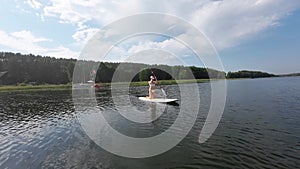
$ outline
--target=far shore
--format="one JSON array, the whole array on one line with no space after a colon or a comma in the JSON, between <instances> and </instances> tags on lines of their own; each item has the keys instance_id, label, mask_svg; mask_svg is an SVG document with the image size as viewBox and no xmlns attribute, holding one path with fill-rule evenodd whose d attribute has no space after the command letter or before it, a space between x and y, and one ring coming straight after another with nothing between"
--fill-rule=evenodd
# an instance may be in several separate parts
<instances>
[{"instance_id":1,"label":"far shore","mask_svg":"<svg viewBox=\"0 0 300 169\"><path fill-rule=\"evenodd\" d=\"M71 90L72 88L72 84L53 84L35 85L31 85L27 84L29 85L8 85L0 86L0 92L19 91L38 90ZM208 82L211 80L209 79L188 79L186 80L162 80L158 82L162 85L182 84L187 83L201 83ZM127 82L104 83L97 83L100 87L101 90L101 87L116 86L122 86L126 85L135 86L147 86L149 82L145 81L141 81L143 82L131 82L130 84Z\"/></svg>"},{"instance_id":2,"label":"far shore","mask_svg":"<svg viewBox=\"0 0 300 169\"><path fill-rule=\"evenodd\" d=\"M6 85L0 86L0 92L20 91L25 91L34 90L32 91L39 90L72 90L72 84L51 84L35 85L25 84L27 85L22 84L24 85ZM183 80L163 80L159 81L159 84L164 85L182 84L195 83L203 83L216 80L223 80L221 79L185 79ZM147 86L149 82L145 81L141 81L141 82L124 82L104 83L97 83L100 87L101 90L101 87L118 86L129 86L127 85L134 86ZM251 79L249 78L229 78L225 80L236 80ZM275 77L268 77L271 78L277 78Z\"/></svg>"},{"instance_id":3,"label":"far shore","mask_svg":"<svg viewBox=\"0 0 300 169\"><path fill-rule=\"evenodd\" d=\"M0 86L0 92L4 92L17 91L21 91L38 90L67 90L72 88L72 85L70 84L54 84L36 85L31 85L27 84L29 85L10 85Z\"/></svg>"}]
</instances>

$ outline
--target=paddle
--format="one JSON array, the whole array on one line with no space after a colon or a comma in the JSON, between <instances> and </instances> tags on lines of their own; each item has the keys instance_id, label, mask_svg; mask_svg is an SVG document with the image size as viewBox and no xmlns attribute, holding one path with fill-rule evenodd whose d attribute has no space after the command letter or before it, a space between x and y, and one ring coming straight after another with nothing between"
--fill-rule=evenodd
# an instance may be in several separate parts
<instances>
[{"instance_id":1,"label":"paddle","mask_svg":"<svg viewBox=\"0 0 300 169\"><path fill-rule=\"evenodd\" d=\"M156 77L156 76L152 70L151 68L150 70L151 72L157 82L157 83L161 90L164 96L165 99L166 97L167 96L165 92L158 81Z\"/></svg>"}]
</instances>

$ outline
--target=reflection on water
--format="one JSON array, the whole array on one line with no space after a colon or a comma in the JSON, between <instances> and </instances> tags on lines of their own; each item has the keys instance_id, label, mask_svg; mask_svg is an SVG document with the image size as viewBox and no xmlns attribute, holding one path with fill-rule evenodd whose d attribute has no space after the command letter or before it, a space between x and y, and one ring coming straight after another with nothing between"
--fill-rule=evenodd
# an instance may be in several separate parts
<instances>
[{"instance_id":1,"label":"reflection on water","mask_svg":"<svg viewBox=\"0 0 300 169\"><path fill-rule=\"evenodd\" d=\"M209 83L199 84L201 96L201 105L196 123L186 138L173 149L161 155L144 159L132 159L119 157L111 154L99 147L85 134L76 118L71 91L49 91L0 93L0 168L129 168L267 168L296 168L300 166L300 125L300 84L300 78L275 78L271 79L239 80L228 81L228 98L224 114L219 127L210 139L202 145L198 144L198 138L210 105L210 90ZM95 93L98 108L102 110L105 118L109 120L111 126L120 132L129 136L142 137L149 137L154 136L166 130L173 124L177 117L180 109L180 101L175 105L168 105L138 101L138 96L147 95L147 87L132 87L129 94L130 103L135 106L134 108L146 112L151 122L147 123L136 123L129 120L119 113L119 109L125 105L114 105L109 88L103 88ZM178 85L165 86L166 93L173 98L179 98ZM122 93L121 87L118 92Z\"/></svg>"},{"instance_id":2,"label":"reflection on water","mask_svg":"<svg viewBox=\"0 0 300 169\"><path fill-rule=\"evenodd\" d=\"M153 121L157 118L156 113L156 104L158 103L151 103L149 104L149 108L151 115L151 120Z\"/></svg>"}]
</instances>

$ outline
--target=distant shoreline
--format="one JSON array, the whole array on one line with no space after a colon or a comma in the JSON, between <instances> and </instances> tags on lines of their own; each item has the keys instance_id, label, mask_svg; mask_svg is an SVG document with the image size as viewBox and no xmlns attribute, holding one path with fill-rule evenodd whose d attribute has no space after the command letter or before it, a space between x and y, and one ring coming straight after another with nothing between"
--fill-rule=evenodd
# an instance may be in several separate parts
<instances>
[{"instance_id":1,"label":"distant shoreline","mask_svg":"<svg viewBox=\"0 0 300 169\"><path fill-rule=\"evenodd\" d=\"M62 90L71 89L72 85L70 84L56 84L58 85L52 84L46 84L44 85L28 85L22 86L10 85L0 86L0 92L4 92L17 91L21 91L38 90Z\"/></svg>"},{"instance_id":2,"label":"distant shoreline","mask_svg":"<svg viewBox=\"0 0 300 169\"><path fill-rule=\"evenodd\" d=\"M0 86L0 92L20 91L33 91L52 90L71 90L72 88L72 84L46 84L44 85L27 85L21 86L23 85L18 86L14 85L8 85ZM184 84L193 83L205 83L210 81L221 80L223 79L186 79L184 80L162 80L158 82L162 85ZM100 87L119 86L129 85L132 86L148 86L148 82L147 81L143 81L141 82L131 82L130 84L127 82L106 83L97 83ZM237 80L256 79L263 79L261 78L229 78L225 80ZM292 77L298 77L296 76L276 76L274 77L265 77L268 78L273 78Z\"/></svg>"},{"instance_id":3,"label":"distant shoreline","mask_svg":"<svg viewBox=\"0 0 300 169\"><path fill-rule=\"evenodd\" d=\"M52 84L46 84L44 85L27 85L21 86L23 85L18 86L14 85L10 85L0 86L0 92L20 91L39 90L71 90L72 88L72 84L56 84L58 85ZM161 85L184 84L182 83L201 83L208 82L211 80L209 79L200 79L194 80L188 79L186 80L163 80L159 81ZM130 84L127 82L107 83L97 83L100 87L117 86L122 86L126 85L135 86L147 86L149 82L145 81L141 81L143 82L131 82Z\"/></svg>"}]
</instances>

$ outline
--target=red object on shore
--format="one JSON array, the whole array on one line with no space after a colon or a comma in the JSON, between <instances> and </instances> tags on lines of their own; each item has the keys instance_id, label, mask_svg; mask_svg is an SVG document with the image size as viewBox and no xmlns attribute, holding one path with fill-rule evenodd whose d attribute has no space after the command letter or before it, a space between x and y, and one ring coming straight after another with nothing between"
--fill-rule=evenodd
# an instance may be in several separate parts
<instances>
[{"instance_id":1,"label":"red object on shore","mask_svg":"<svg viewBox=\"0 0 300 169\"><path fill-rule=\"evenodd\" d=\"M94 84L94 87L98 89L99 88L101 87L97 84Z\"/></svg>"}]
</instances>

